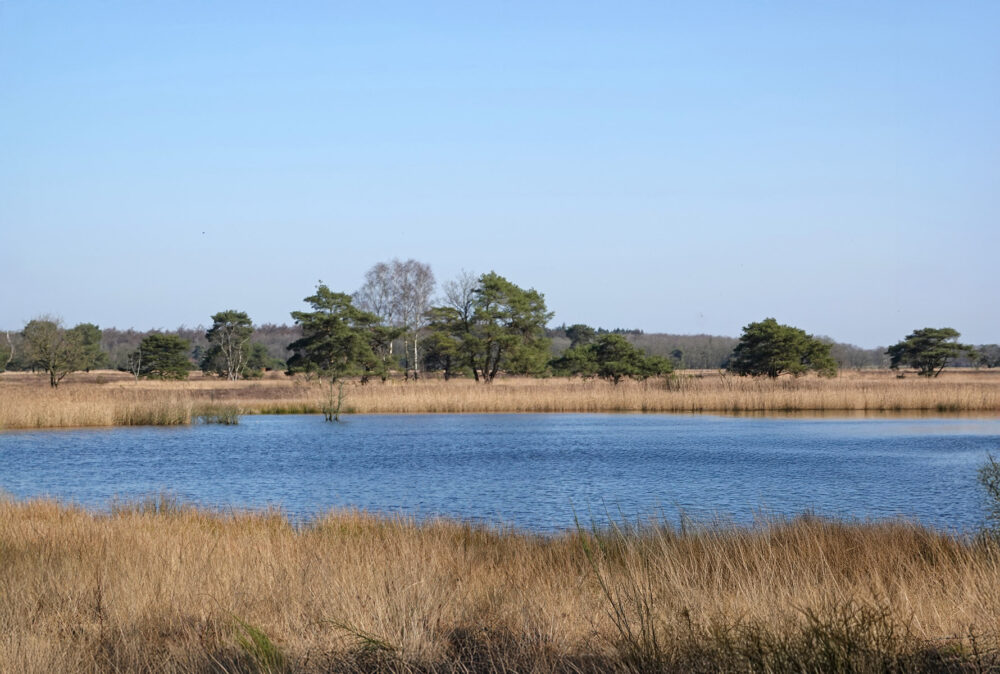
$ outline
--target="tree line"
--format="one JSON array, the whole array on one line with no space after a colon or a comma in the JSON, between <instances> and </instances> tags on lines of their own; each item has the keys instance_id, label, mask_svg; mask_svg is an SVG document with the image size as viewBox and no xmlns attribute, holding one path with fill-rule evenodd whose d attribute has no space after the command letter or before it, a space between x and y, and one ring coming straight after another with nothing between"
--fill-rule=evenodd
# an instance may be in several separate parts
<instances>
[{"instance_id":1,"label":"tree line","mask_svg":"<svg viewBox=\"0 0 1000 674\"><path fill-rule=\"evenodd\" d=\"M246 312L230 309L213 314L210 328L181 328L172 332L104 329L88 322L66 329L59 320L45 315L28 322L20 332L6 332L0 340L0 369L41 371L55 387L70 372L111 367L144 378L185 378L194 367L232 381L260 376L267 369L324 377L334 383L355 375L364 383L400 372L405 379L418 378L425 372L437 372L445 379L460 376L491 383L499 374L601 377L618 384L624 378L642 379L670 373L674 368L725 369L740 375L759 376L798 375L810 370L826 376L844 367L914 367L921 375L936 376L946 364L1000 367L1000 345L973 347L957 343L959 333L950 328L924 328L887 349L861 349L809 334L770 318L746 326L740 339L705 335L648 335L637 329L600 329L581 324L547 327L552 316L540 291L520 287L493 271L477 276L466 272L442 284L438 295L430 265L412 260L380 262L366 272L362 286L352 294L335 292L320 281L314 293L304 299L309 309L290 312L295 325L254 325Z\"/></svg>"}]
</instances>

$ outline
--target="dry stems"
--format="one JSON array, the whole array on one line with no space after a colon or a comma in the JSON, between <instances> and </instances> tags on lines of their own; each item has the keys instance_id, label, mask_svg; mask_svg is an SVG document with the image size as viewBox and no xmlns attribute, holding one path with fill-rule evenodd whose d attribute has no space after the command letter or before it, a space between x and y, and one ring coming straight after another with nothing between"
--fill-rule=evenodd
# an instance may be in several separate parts
<instances>
[{"instance_id":1,"label":"dry stems","mask_svg":"<svg viewBox=\"0 0 1000 674\"><path fill-rule=\"evenodd\" d=\"M696 671L899 671L994 666L1000 604L1000 551L992 542L961 540L908 523L841 523L807 517L746 528L701 528L682 532L665 525L544 537L447 521L414 522L353 512L333 513L297 529L278 513L220 515L167 503L121 508L106 516L44 501L0 503L0 670L7 672L420 670L425 671Z\"/></svg>"},{"instance_id":2,"label":"dry stems","mask_svg":"<svg viewBox=\"0 0 1000 674\"><path fill-rule=\"evenodd\" d=\"M725 376L715 372L684 372L668 380L628 381L616 386L602 380L509 378L486 385L463 380L422 379L416 382L348 383L345 411L363 413L611 412L704 412L737 413L812 412L861 413L871 412L1000 413L1000 372L947 372L939 378L930 380L909 376L903 380L888 372L850 372L831 380L808 377L770 380ZM200 415L230 411L234 413L319 413L323 408L326 390L317 382L275 374L263 381L233 382L198 376L184 382L133 381L118 373L73 374L59 389L50 389L38 375L7 373L0 376L0 428L28 428L189 423Z\"/></svg>"}]
</instances>

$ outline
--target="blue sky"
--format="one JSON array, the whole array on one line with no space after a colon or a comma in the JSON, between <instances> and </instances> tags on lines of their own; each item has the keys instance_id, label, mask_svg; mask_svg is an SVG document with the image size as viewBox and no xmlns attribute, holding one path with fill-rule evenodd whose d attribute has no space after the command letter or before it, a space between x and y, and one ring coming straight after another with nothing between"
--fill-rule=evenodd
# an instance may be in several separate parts
<instances>
[{"instance_id":1,"label":"blue sky","mask_svg":"<svg viewBox=\"0 0 1000 674\"><path fill-rule=\"evenodd\" d=\"M974 343L1000 341L997 306L1000 210L1000 2L392 3L145 2L0 0L0 327L16 329L40 313L125 329L204 324L226 307L247 311L256 322L287 322L320 278L335 290L353 291L375 261L412 257L431 264L439 280L492 270L543 292L558 322L670 332L738 335L743 325L770 316L808 331L865 346L888 345L918 327L948 325Z\"/></svg>"}]
</instances>

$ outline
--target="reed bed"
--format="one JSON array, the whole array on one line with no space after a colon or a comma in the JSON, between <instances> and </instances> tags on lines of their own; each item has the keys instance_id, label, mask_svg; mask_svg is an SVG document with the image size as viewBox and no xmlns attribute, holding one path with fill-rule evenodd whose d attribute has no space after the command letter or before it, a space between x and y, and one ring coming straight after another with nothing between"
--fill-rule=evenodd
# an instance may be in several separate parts
<instances>
[{"instance_id":1,"label":"reed bed","mask_svg":"<svg viewBox=\"0 0 1000 674\"><path fill-rule=\"evenodd\" d=\"M347 382L345 413L518 413L522 412L847 413L897 412L908 413L1000 413L1000 371L947 372L938 379L900 378L890 372L851 372L830 380L816 377L765 379L743 378L712 372L683 372L667 379L661 378L641 382L625 381L616 386L602 380L509 378L486 385L467 380L444 381L425 377L417 381ZM242 414L319 413L324 407L328 388L321 383L277 374L260 381L230 382L199 376L183 382L135 381L116 372L71 376L57 389L50 389L40 376L8 373L0 376L0 429L151 424L182 424L224 413L230 416Z\"/></svg>"},{"instance_id":2,"label":"reed bed","mask_svg":"<svg viewBox=\"0 0 1000 674\"><path fill-rule=\"evenodd\" d=\"M763 521L752 527L706 526L679 529L663 524L547 536L441 520L423 522L352 512L333 513L296 527L278 512L218 514L165 501L116 507L106 515L44 501L16 502L0 502L0 671L9 672L538 671L995 671L1000 615L1000 547L989 538L963 539L904 522L852 523L806 517L785 521Z\"/></svg>"}]
</instances>

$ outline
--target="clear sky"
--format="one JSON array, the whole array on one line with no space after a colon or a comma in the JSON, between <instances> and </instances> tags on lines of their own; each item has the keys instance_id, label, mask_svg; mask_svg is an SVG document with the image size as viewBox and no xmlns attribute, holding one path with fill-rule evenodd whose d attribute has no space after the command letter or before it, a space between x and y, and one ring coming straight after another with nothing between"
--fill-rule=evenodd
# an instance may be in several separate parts
<instances>
[{"instance_id":1,"label":"clear sky","mask_svg":"<svg viewBox=\"0 0 1000 674\"><path fill-rule=\"evenodd\" d=\"M893 343L917 327L952 326L971 343L1000 342L1000 2L455 2L177 2L0 0L0 327L16 329L40 313L126 329L208 324L210 314L229 308L247 311L256 322L287 322L320 278L335 290L352 292L375 261L412 257L430 264L439 280L491 270L544 293L555 321L666 332L738 335L743 325L769 316L811 332L868 347Z\"/></svg>"}]
</instances>

